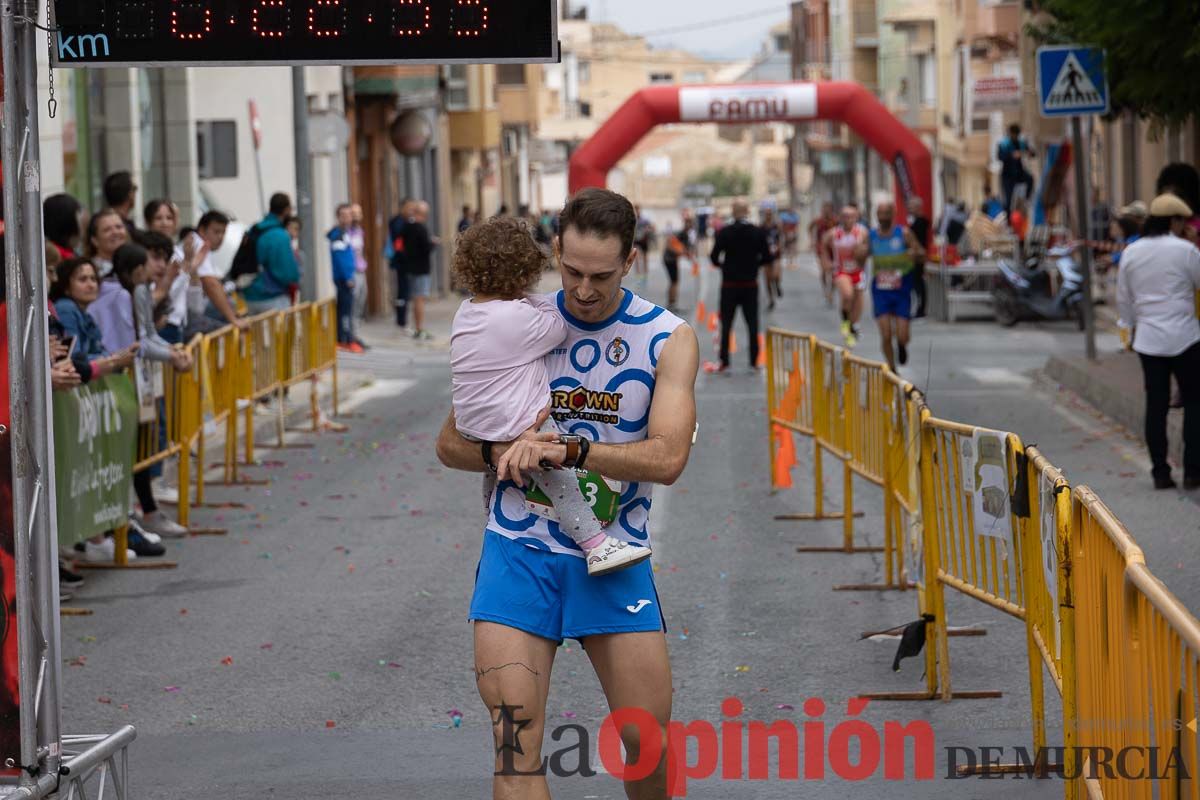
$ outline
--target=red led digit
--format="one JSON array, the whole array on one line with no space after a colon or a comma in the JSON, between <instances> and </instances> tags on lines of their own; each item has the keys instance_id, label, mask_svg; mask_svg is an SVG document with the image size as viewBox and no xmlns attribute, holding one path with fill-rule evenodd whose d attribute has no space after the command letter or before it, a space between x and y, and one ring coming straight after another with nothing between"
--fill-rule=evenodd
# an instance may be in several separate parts
<instances>
[{"instance_id":1,"label":"red led digit","mask_svg":"<svg viewBox=\"0 0 1200 800\"><path fill-rule=\"evenodd\" d=\"M409 37L421 36L428 32L431 26L432 11L430 3L423 0L393 0L391 28L392 36Z\"/></svg>"},{"instance_id":2,"label":"red led digit","mask_svg":"<svg viewBox=\"0 0 1200 800\"><path fill-rule=\"evenodd\" d=\"M203 0L172 0L172 4L170 20L170 28L172 36L178 39L190 41L198 41L204 39L212 30L213 13L208 3Z\"/></svg>"},{"instance_id":3,"label":"red led digit","mask_svg":"<svg viewBox=\"0 0 1200 800\"><path fill-rule=\"evenodd\" d=\"M318 38L337 38L343 35L347 28L347 19L350 0L315 0L309 4L307 19L307 26L310 34Z\"/></svg>"},{"instance_id":4,"label":"red led digit","mask_svg":"<svg viewBox=\"0 0 1200 800\"><path fill-rule=\"evenodd\" d=\"M478 37L487 33L489 17L489 6L482 0L454 0L451 10L450 23L449 27L451 34L457 37L470 38Z\"/></svg>"},{"instance_id":5,"label":"red led digit","mask_svg":"<svg viewBox=\"0 0 1200 800\"><path fill-rule=\"evenodd\" d=\"M290 13L288 0L256 0L255 5L251 12L251 27L254 33L262 38L271 39L281 39L289 32Z\"/></svg>"}]
</instances>

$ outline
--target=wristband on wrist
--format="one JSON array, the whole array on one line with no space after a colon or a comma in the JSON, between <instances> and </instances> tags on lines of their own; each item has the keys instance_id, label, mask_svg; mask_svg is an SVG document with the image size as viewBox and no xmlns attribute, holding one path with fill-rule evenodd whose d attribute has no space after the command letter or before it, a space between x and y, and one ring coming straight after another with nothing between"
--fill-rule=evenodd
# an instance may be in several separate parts
<instances>
[{"instance_id":1,"label":"wristband on wrist","mask_svg":"<svg viewBox=\"0 0 1200 800\"><path fill-rule=\"evenodd\" d=\"M481 454L485 465L491 473L496 474L497 470L492 459L492 453L493 443L491 442L485 441L481 443Z\"/></svg>"},{"instance_id":2,"label":"wristband on wrist","mask_svg":"<svg viewBox=\"0 0 1200 800\"><path fill-rule=\"evenodd\" d=\"M580 446L580 452L575 464L575 469L580 470L585 469L585 465L590 451L590 440L585 437L581 437L579 442Z\"/></svg>"}]
</instances>

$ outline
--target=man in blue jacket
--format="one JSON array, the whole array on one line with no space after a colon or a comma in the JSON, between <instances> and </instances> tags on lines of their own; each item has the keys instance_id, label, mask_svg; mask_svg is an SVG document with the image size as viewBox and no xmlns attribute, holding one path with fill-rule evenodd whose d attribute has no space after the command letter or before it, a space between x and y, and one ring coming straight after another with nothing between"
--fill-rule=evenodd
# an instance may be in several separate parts
<instances>
[{"instance_id":1,"label":"man in blue jacket","mask_svg":"<svg viewBox=\"0 0 1200 800\"><path fill-rule=\"evenodd\" d=\"M352 210L350 204L342 204L336 209L338 224L328 232L327 237L330 243L333 279L337 293L337 340L339 349L362 353L363 349L357 342L353 329L353 312L356 265L353 247L349 237L349 232L353 224Z\"/></svg>"},{"instance_id":2,"label":"man in blue jacket","mask_svg":"<svg viewBox=\"0 0 1200 800\"><path fill-rule=\"evenodd\" d=\"M246 234L256 236L256 255L260 269L252 284L242 292L250 315L285 309L290 306L289 287L299 283L299 267L293 252L291 239L283 223L292 214L292 206L289 196L283 193L277 193L270 198L269 214Z\"/></svg>"}]
</instances>

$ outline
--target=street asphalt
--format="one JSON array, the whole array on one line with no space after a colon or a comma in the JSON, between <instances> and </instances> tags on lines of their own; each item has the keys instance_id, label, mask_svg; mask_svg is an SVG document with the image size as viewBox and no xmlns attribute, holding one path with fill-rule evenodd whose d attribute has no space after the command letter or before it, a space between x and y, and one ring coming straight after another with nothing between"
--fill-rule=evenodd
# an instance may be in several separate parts
<instances>
[{"instance_id":1,"label":"street asphalt","mask_svg":"<svg viewBox=\"0 0 1200 800\"><path fill-rule=\"evenodd\" d=\"M249 474L270 479L270 485L213 490L214 499L246 503L247 508L199 509L199 524L228 527L229 535L167 543L178 570L92 574L71 603L96 613L62 620L63 720L68 733L101 733L130 722L139 729L131 760L133 798L489 798L490 721L474 690L468 608L483 524L477 476L451 473L438 464L432 444L450 403L445 339L417 347L380 323L367 328L370 353L342 358L343 385L367 387L349 396L349 433L295 437L309 449L261 450ZM907 623L917 617L913 592L834 593L833 584L878 582L879 556L799 554L799 544L840 544L841 522L777 522L774 515L811 509L811 449L799 441L794 489L772 495L768 487L764 378L745 366L745 329L738 328L743 347L733 375L700 375L697 391L701 431L687 471L677 486L656 490L652 524L658 589L669 628L677 720L722 723L721 701L736 696L746 705L740 720L804 722L807 698L824 700L825 741L847 717L847 700L861 692L920 690L923 659L908 660L893 674L894 642L859 641L861 633ZM1083 342L1071 326L1027 325L1009 331L982 320L917 326L907 376L924 389L937 416L1016 432L1038 445L1072 482L1091 484L1133 531L1159 577L1193 608L1200 608L1200 568L1194 556L1200 516L1184 494L1153 494L1141 444L1037 373L1051 353L1082 354ZM1062 796L1060 781L947 779L946 748L1002 747L1007 761L1017 746L1030 747L1030 704L1022 623L948 591L950 624L984 626L988 635L950 640L955 690L1000 689L1002 699L871 704L857 716L881 731L886 721L929 721L937 737L935 778L914 780L911 756L904 781L885 780L882 764L869 780L777 780L707 780L690 781L689 798L1049 798ZM596 759L596 736L607 709L584 652L572 641L558 650L547 725L585 727L596 777L551 780L557 798L620 798L624 792ZM770 324L836 339L837 319L824 305L810 259L785 276L785 295ZM877 488L856 485L857 535L868 544L882 541L882 500ZM1048 680L1049 739L1056 743L1061 712ZM664 279L657 268L644 290L633 277L629 286L661 301ZM840 478L827 467L826 499L833 508L840 502ZM859 352L875 357L877 338L866 323ZM713 359L711 335L701 331L702 359ZM453 302L433 313L443 334ZM704 288L712 308L714 279ZM686 276L683 297L695 298Z\"/></svg>"}]
</instances>

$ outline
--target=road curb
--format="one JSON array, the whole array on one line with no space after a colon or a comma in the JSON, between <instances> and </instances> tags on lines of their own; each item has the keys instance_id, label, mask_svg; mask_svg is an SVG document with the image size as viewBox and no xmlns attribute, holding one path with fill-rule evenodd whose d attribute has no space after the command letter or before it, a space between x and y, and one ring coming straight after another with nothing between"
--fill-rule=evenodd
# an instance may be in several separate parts
<instances>
[{"instance_id":1,"label":"road curb","mask_svg":"<svg viewBox=\"0 0 1200 800\"><path fill-rule=\"evenodd\" d=\"M1053 356L1048 361L1043 372L1047 379L1073 391L1089 404L1126 428L1140 440L1144 429L1145 409L1145 394L1140 383L1131 386L1128 376L1107 367L1119 359L1137 360L1132 352L1105 356L1101 361L1089 364ZM1168 418L1169 457L1177 465L1182 463L1182 413L1173 409Z\"/></svg>"}]
</instances>

